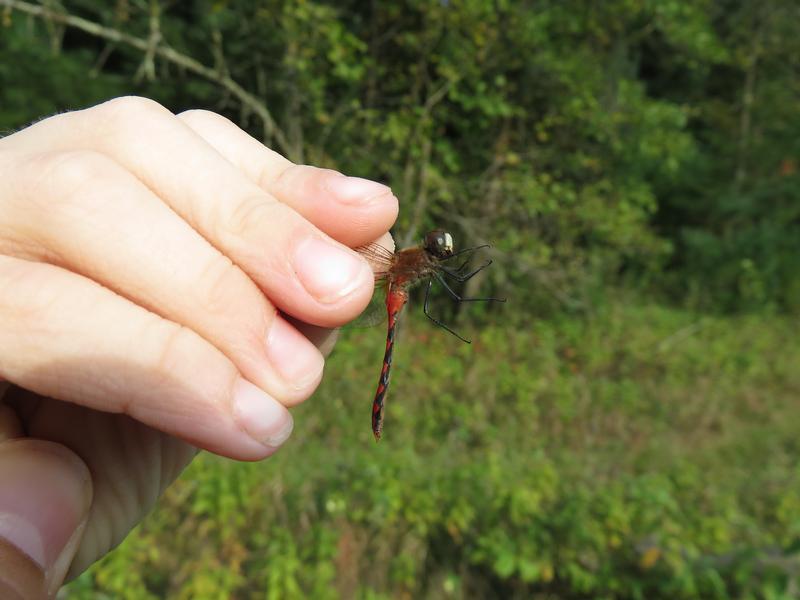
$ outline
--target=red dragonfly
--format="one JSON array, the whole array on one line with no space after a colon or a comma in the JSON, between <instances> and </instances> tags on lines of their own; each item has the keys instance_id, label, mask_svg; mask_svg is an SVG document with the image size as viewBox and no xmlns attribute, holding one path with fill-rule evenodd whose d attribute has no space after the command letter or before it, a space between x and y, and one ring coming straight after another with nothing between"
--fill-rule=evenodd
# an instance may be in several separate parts
<instances>
[{"instance_id":1,"label":"red dragonfly","mask_svg":"<svg viewBox=\"0 0 800 600\"><path fill-rule=\"evenodd\" d=\"M438 281L455 302L505 302L505 298L465 298L456 293L445 280L445 275L460 283L465 282L482 270L490 265L492 261L488 260L472 271L465 272L475 251L489 246L487 244L454 252L452 235L442 230L435 230L426 234L422 245L393 252L378 244L372 244L356 249L377 267L375 275L376 281L384 284L386 291L386 304L388 316L388 329L385 353L378 385L372 408L372 428L376 441L380 440L383 426L385 397L388 389L397 322L399 314L408 300L410 288L428 278L423 308L424 314L437 325L467 343L472 343L429 313L429 297L434 280ZM465 259L458 267L452 268L446 263L451 259L465 255Z\"/></svg>"}]
</instances>

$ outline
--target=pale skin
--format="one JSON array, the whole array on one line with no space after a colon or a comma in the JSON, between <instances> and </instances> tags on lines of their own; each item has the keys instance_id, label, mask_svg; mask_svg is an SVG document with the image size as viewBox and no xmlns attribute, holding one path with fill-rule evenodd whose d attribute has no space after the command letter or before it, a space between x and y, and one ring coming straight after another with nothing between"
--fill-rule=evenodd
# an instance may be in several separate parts
<instances>
[{"instance_id":1,"label":"pale skin","mask_svg":"<svg viewBox=\"0 0 800 600\"><path fill-rule=\"evenodd\" d=\"M90 109L53 116L0 140L0 381L0 540L0 597L53 595L66 577L75 576L116 545L139 521L200 448L237 460L260 460L274 453L292 432L291 407L310 397L321 380L325 356L335 340L331 330L360 314L374 291L371 267L350 248L377 240L391 245L387 232L397 216L397 200L386 185L313 167L296 165L259 143L223 117L203 110L174 114L151 100L121 97ZM50 524L32 523L43 514L53 514Z\"/></svg>"}]
</instances>

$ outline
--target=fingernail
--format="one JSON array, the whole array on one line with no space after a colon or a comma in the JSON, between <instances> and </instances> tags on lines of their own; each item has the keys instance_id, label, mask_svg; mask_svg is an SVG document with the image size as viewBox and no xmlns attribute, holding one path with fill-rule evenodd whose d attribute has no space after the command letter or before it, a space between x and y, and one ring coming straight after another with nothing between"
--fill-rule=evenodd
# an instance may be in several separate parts
<instances>
[{"instance_id":1,"label":"fingernail","mask_svg":"<svg viewBox=\"0 0 800 600\"><path fill-rule=\"evenodd\" d=\"M276 448L283 444L291 434L293 427L293 419L286 408L259 388L244 379L240 379L236 384L234 392L234 408L236 417L243 428L253 439L265 445Z\"/></svg>"},{"instance_id":2,"label":"fingernail","mask_svg":"<svg viewBox=\"0 0 800 600\"><path fill-rule=\"evenodd\" d=\"M85 464L67 449L55 443L24 439L15 439L3 443L0 447L0 504L0 540L12 546L38 566L47 579L62 577L73 556L61 557L68 551L73 555L76 548L75 535L87 519L92 498L90 474Z\"/></svg>"},{"instance_id":3,"label":"fingernail","mask_svg":"<svg viewBox=\"0 0 800 600\"><path fill-rule=\"evenodd\" d=\"M348 177L338 173L332 173L327 179L325 183L326 187L331 191L338 201L347 204L357 204L366 203L384 196L388 198L392 196L391 189L386 185L370 180L357 177Z\"/></svg>"},{"instance_id":4,"label":"fingernail","mask_svg":"<svg viewBox=\"0 0 800 600\"><path fill-rule=\"evenodd\" d=\"M304 287L314 298L323 303L332 303L348 295L361 286L368 285L374 276L368 264L354 253L312 236L296 246L294 257L294 269Z\"/></svg>"},{"instance_id":5,"label":"fingernail","mask_svg":"<svg viewBox=\"0 0 800 600\"><path fill-rule=\"evenodd\" d=\"M276 317L271 326L267 338L266 350L268 359L285 381L297 387L303 387L313 379L318 379L324 366L324 358L318 349L303 335L281 317Z\"/></svg>"}]
</instances>

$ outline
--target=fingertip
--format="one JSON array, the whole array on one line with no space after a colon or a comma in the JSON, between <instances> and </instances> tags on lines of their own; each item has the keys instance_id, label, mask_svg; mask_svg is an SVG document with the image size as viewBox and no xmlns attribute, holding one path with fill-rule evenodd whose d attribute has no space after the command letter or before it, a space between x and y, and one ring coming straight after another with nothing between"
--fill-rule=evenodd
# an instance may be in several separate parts
<instances>
[{"instance_id":1,"label":"fingertip","mask_svg":"<svg viewBox=\"0 0 800 600\"><path fill-rule=\"evenodd\" d=\"M0 447L0 481L5 482L0 488L0 546L7 548L6 559L10 556L18 563L20 557L28 557L36 587L46 586L48 594L53 594L60 586L76 551L88 518L93 496L92 480L88 467L77 455L64 446L53 442L25 438L6 441ZM20 589L30 588L29 582L19 580L28 576L21 572L0 573L0 581L10 574L10 580L5 581ZM0 550L0 563L4 563L3 552Z\"/></svg>"},{"instance_id":2,"label":"fingertip","mask_svg":"<svg viewBox=\"0 0 800 600\"><path fill-rule=\"evenodd\" d=\"M294 250L293 261L295 272L305 290L319 303L327 305L344 302L361 304L360 300L365 297L364 306L369 300L374 282L372 270L364 259L348 249L317 237L308 237L300 242ZM352 300L355 295L356 301Z\"/></svg>"},{"instance_id":3,"label":"fingertip","mask_svg":"<svg viewBox=\"0 0 800 600\"><path fill-rule=\"evenodd\" d=\"M339 337L339 328L332 328L320 327L303 322L288 316L285 316L295 329L312 343L317 348L324 358L328 357L332 351Z\"/></svg>"},{"instance_id":4,"label":"fingertip","mask_svg":"<svg viewBox=\"0 0 800 600\"><path fill-rule=\"evenodd\" d=\"M385 248L391 252L394 252L396 248L396 244L394 238L388 230L375 240L370 241Z\"/></svg>"},{"instance_id":5,"label":"fingertip","mask_svg":"<svg viewBox=\"0 0 800 600\"><path fill-rule=\"evenodd\" d=\"M364 178L347 176L334 171L327 174L323 185L339 207L339 212L330 218L331 235L346 244L352 246L363 245L370 242L393 226L399 213L399 201L389 186Z\"/></svg>"},{"instance_id":6,"label":"fingertip","mask_svg":"<svg viewBox=\"0 0 800 600\"><path fill-rule=\"evenodd\" d=\"M286 407L253 384L243 379L239 379L235 385L233 393L233 403L234 415L241 428L254 440L266 447L267 452L278 448L288 439L293 429L293 419Z\"/></svg>"},{"instance_id":7,"label":"fingertip","mask_svg":"<svg viewBox=\"0 0 800 600\"><path fill-rule=\"evenodd\" d=\"M261 187L295 210L321 230L347 246L363 245L388 230L396 220L399 209L399 202L389 186L366 178L350 177L332 169L323 169L306 165L293 165L281 171L278 175L267 173L261 176L259 182Z\"/></svg>"},{"instance_id":8,"label":"fingertip","mask_svg":"<svg viewBox=\"0 0 800 600\"><path fill-rule=\"evenodd\" d=\"M316 388L321 379L325 361L321 352L314 344L281 316L277 316L270 327L267 337L266 351L268 360L285 382L292 388L301 392L305 398ZM298 404L298 400L284 403L289 405Z\"/></svg>"},{"instance_id":9,"label":"fingertip","mask_svg":"<svg viewBox=\"0 0 800 600\"><path fill-rule=\"evenodd\" d=\"M335 171L324 171L322 185L332 196L338 202L347 206L361 206L372 204L391 202L392 198L396 199L390 188L382 183L359 177L351 177Z\"/></svg>"}]
</instances>

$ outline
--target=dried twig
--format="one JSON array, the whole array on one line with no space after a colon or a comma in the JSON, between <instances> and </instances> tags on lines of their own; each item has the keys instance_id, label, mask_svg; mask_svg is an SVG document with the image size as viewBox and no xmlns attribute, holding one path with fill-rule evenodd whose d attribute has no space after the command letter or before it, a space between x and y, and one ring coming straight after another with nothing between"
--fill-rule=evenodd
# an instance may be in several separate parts
<instances>
[{"instance_id":1,"label":"dried twig","mask_svg":"<svg viewBox=\"0 0 800 600\"><path fill-rule=\"evenodd\" d=\"M158 48L162 41L160 22L160 18L161 12L159 3L155 0L151 0L150 4L149 25L149 35L147 41L147 48L141 64L135 76L135 81L139 82L143 79L149 81L154 81L156 78L155 63L155 56Z\"/></svg>"}]
</instances>

